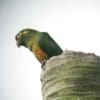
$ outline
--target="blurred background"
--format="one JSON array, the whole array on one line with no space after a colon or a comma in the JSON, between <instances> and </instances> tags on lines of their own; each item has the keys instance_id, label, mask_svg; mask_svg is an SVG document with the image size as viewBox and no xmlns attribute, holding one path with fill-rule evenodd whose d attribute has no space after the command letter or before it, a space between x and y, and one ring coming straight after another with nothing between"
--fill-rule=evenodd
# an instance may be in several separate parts
<instances>
[{"instance_id":1,"label":"blurred background","mask_svg":"<svg viewBox=\"0 0 100 100\"><path fill-rule=\"evenodd\" d=\"M29 50L23 47L19 48L17 48L15 39L15 35L22 29L27 28L32 28L41 31L45 31L49 33L57 42L63 49L64 50L66 49L71 50L89 52L94 53L100 56L100 45L99 47L100 39L100 1L98 0L0 0L0 100L42 100L41 91L41 84L40 79L41 69L40 64Z\"/></svg>"}]
</instances>

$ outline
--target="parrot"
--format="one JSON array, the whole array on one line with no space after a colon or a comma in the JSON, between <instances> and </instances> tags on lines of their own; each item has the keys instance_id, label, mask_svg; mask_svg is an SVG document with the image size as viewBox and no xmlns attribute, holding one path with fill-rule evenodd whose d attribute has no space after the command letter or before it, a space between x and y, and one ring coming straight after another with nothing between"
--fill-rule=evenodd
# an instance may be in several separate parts
<instances>
[{"instance_id":1,"label":"parrot","mask_svg":"<svg viewBox=\"0 0 100 100\"><path fill-rule=\"evenodd\" d=\"M33 53L34 53L34 54L38 60L41 64L45 64L46 61L53 56L59 55L62 54L63 50L61 48L54 40L47 32L41 32L34 29L27 28L25 29L21 29L23 30L19 31L15 37L16 42L18 47L23 46L27 48Z\"/></svg>"}]
</instances>

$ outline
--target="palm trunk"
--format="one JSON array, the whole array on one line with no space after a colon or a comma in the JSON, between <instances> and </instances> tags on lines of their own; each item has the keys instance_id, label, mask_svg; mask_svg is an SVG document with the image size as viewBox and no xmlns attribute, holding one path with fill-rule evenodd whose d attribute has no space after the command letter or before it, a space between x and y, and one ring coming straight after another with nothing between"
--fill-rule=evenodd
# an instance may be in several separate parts
<instances>
[{"instance_id":1,"label":"palm trunk","mask_svg":"<svg viewBox=\"0 0 100 100\"><path fill-rule=\"evenodd\" d=\"M46 65L45 65L41 75L42 81L42 92L43 100L100 100L100 57L99 57L94 54L88 53L88 54L80 52L69 51L65 51L63 54L55 57L53 57L47 61Z\"/></svg>"}]
</instances>

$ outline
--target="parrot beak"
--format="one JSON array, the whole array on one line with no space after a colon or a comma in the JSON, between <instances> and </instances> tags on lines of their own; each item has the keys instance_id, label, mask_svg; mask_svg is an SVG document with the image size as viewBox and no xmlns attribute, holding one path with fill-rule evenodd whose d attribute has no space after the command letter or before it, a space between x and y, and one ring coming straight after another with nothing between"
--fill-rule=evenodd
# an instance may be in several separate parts
<instances>
[{"instance_id":1,"label":"parrot beak","mask_svg":"<svg viewBox=\"0 0 100 100\"><path fill-rule=\"evenodd\" d=\"M17 42L18 49L20 46L20 42Z\"/></svg>"},{"instance_id":2,"label":"parrot beak","mask_svg":"<svg viewBox=\"0 0 100 100\"><path fill-rule=\"evenodd\" d=\"M15 37L16 43L19 48L21 44L20 41L20 37L18 33Z\"/></svg>"}]
</instances>

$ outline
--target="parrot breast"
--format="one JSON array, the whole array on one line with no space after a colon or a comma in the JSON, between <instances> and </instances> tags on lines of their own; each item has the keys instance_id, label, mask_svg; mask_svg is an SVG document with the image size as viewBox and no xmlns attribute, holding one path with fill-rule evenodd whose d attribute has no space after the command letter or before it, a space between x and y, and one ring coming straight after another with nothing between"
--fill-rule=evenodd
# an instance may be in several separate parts
<instances>
[{"instance_id":1,"label":"parrot breast","mask_svg":"<svg viewBox=\"0 0 100 100\"><path fill-rule=\"evenodd\" d=\"M41 64L47 60L48 59L48 55L40 48L38 44L37 39L33 39L35 38L31 39L28 43L28 47L34 54Z\"/></svg>"},{"instance_id":2,"label":"parrot breast","mask_svg":"<svg viewBox=\"0 0 100 100\"><path fill-rule=\"evenodd\" d=\"M34 51L33 51L36 57L40 62L40 63L44 63L42 62L46 61L47 57L48 58L47 54L42 51L41 48L37 47L35 47Z\"/></svg>"}]
</instances>

